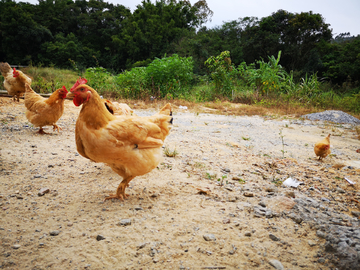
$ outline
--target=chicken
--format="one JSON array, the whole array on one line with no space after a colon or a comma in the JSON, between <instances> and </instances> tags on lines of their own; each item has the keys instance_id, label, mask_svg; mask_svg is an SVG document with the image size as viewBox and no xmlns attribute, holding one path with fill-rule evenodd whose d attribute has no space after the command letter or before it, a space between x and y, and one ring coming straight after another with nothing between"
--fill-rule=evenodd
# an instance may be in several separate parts
<instances>
[{"instance_id":1,"label":"chicken","mask_svg":"<svg viewBox=\"0 0 360 270\"><path fill-rule=\"evenodd\" d=\"M58 132L61 127L57 126L56 123L63 114L64 110L64 100L68 92L64 85L62 88L56 90L49 98L45 98L41 96L32 90L29 84L25 84L26 91L25 94L26 117L34 126L40 127L38 132L41 134L46 134L43 129L43 126L52 125L54 130L56 129Z\"/></svg>"},{"instance_id":2,"label":"chicken","mask_svg":"<svg viewBox=\"0 0 360 270\"><path fill-rule=\"evenodd\" d=\"M156 115L143 117L127 115L114 115L109 112L97 92L86 84L87 80L80 78L71 89L68 98L73 98L74 105L78 106L82 105L76 124L75 135L77 150L82 156L96 162L101 162L106 164L111 167L113 171L120 175L123 179L117 189L116 194L112 194L104 199L118 199L122 200L128 197L125 190L131 180L138 176L148 173L157 167L162 158L162 146L171 129L172 119L171 104L166 104Z\"/></svg>"},{"instance_id":3,"label":"chicken","mask_svg":"<svg viewBox=\"0 0 360 270\"><path fill-rule=\"evenodd\" d=\"M114 115L135 115L133 111L128 105L124 103L112 102L108 100L105 100L104 102L106 107L110 113L111 112Z\"/></svg>"},{"instance_id":4,"label":"chicken","mask_svg":"<svg viewBox=\"0 0 360 270\"><path fill-rule=\"evenodd\" d=\"M25 93L25 85L26 83L30 85L31 85L32 80L21 71L14 68L12 70L9 64L5 62L6 63L2 62L0 64L0 70L4 79L4 86L6 90L7 90L9 95L13 96L14 102L15 100L15 96L18 102L19 98Z\"/></svg>"},{"instance_id":5,"label":"chicken","mask_svg":"<svg viewBox=\"0 0 360 270\"><path fill-rule=\"evenodd\" d=\"M331 153L330 146L330 134L322 140L316 143L314 147L314 151L317 157L318 155L319 159L320 161L323 157L324 158Z\"/></svg>"}]
</instances>

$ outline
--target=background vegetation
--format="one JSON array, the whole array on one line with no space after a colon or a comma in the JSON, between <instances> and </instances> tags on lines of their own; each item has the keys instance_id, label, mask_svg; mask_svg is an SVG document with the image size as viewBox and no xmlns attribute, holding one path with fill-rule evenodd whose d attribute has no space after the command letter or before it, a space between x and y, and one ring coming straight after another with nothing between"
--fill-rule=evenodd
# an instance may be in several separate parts
<instances>
[{"instance_id":1,"label":"background vegetation","mask_svg":"<svg viewBox=\"0 0 360 270\"><path fill-rule=\"evenodd\" d=\"M333 38L330 26L321 15L308 12L297 14L279 10L264 18L246 17L210 29L203 26L211 17L212 13L205 0L200 0L192 6L187 0L162 0L152 3L148 0L143 0L133 12L122 5L115 5L99 0L39 0L37 5L22 2L16 3L12 0L0 0L0 60L11 64L28 66L27 71L33 78L35 90L49 93L64 83L69 88L78 75L85 76L91 85L101 93L117 98L136 99L173 99L195 102L217 101L224 100L268 107L288 107L297 106L316 109L339 109L356 114L360 113L360 36L355 37L345 32Z\"/></svg>"}]
</instances>

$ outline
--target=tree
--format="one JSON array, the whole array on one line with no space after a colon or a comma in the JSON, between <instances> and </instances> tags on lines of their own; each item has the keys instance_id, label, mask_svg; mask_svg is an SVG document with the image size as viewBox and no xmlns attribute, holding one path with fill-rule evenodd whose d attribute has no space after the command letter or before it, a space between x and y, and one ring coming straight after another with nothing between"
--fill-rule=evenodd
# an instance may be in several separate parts
<instances>
[{"instance_id":1,"label":"tree","mask_svg":"<svg viewBox=\"0 0 360 270\"><path fill-rule=\"evenodd\" d=\"M16 3L10 0L1 0L0 5L1 12L0 15L0 57L6 61L16 64L28 64L29 62L37 60L37 54L42 43L51 39L53 34L45 27L39 24L34 20L32 11L33 5L26 3Z\"/></svg>"},{"instance_id":2,"label":"tree","mask_svg":"<svg viewBox=\"0 0 360 270\"><path fill-rule=\"evenodd\" d=\"M187 1L177 1L173 0L163 1L158 1L154 4L147 0L143 0L134 12L132 17L127 20L122 33L117 38L122 41L122 45L128 53L129 59L127 66L130 67L135 62L151 58L160 57L170 50L170 44L180 39L183 35L184 31L189 31L204 22L207 17L205 13L199 11L206 11L205 1L201 1L202 5L193 6ZM196 14L201 14L199 18Z\"/></svg>"},{"instance_id":3,"label":"tree","mask_svg":"<svg viewBox=\"0 0 360 270\"><path fill-rule=\"evenodd\" d=\"M329 30L329 25L325 23L323 17L319 14L314 14L311 12L303 12L299 14L293 14L283 10L279 10L270 16L263 18L255 24L253 22L245 27L242 36L242 43L244 47L244 56L247 63L255 62L256 57L265 58L269 55L276 55L277 51L282 51L282 56L281 63L288 71L293 70L303 70L308 63L314 59L314 54L318 43L322 41L329 42L332 36L331 28Z\"/></svg>"}]
</instances>

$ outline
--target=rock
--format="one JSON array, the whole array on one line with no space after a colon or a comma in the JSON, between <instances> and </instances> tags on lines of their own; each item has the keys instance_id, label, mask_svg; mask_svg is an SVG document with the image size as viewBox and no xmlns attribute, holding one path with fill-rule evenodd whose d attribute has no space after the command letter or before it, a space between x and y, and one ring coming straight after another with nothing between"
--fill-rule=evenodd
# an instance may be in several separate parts
<instances>
[{"instance_id":1,"label":"rock","mask_svg":"<svg viewBox=\"0 0 360 270\"><path fill-rule=\"evenodd\" d=\"M291 213L289 216L292 220L298 224L299 224L303 221L301 217L300 216L295 214L296 213Z\"/></svg>"},{"instance_id":2,"label":"rock","mask_svg":"<svg viewBox=\"0 0 360 270\"><path fill-rule=\"evenodd\" d=\"M244 235L248 237L251 237L252 233L250 232L246 232Z\"/></svg>"},{"instance_id":3,"label":"rock","mask_svg":"<svg viewBox=\"0 0 360 270\"><path fill-rule=\"evenodd\" d=\"M44 196L45 194L50 192L50 189L48 188L43 188L39 190L38 195L39 196Z\"/></svg>"},{"instance_id":4,"label":"rock","mask_svg":"<svg viewBox=\"0 0 360 270\"><path fill-rule=\"evenodd\" d=\"M354 216L359 218L360 216L360 212L356 211L351 211L351 214Z\"/></svg>"},{"instance_id":5,"label":"rock","mask_svg":"<svg viewBox=\"0 0 360 270\"><path fill-rule=\"evenodd\" d=\"M320 238L325 239L326 237L325 233L319 230L316 232L316 235Z\"/></svg>"},{"instance_id":6,"label":"rock","mask_svg":"<svg viewBox=\"0 0 360 270\"><path fill-rule=\"evenodd\" d=\"M284 270L284 268L280 261L273 259L271 260L269 260L269 264L275 268L276 269L280 270Z\"/></svg>"},{"instance_id":7,"label":"rock","mask_svg":"<svg viewBox=\"0 0 360 270\"><path fill-rule=\"evenodd\" d=\"M250 192L244 192L244 196L247 197L254 197L254 193Z\"/></svg>"},{"instance_id":8,"label":"rock","mask_svg":"<svg viewBox=\"0 0 360 270\"><path fill-rule=\"evenodd\" d=\"M96 238L97 241L100 241L106 239L105 237L101 235L97 235Z\"/></svg>"},{"instance_id":9,"label":"rock","mask_svg":"<svg viewBox=\"0 0 360 270\"><path fill-rule=\"evenodd\" d=\"M126 226L131 225L131 219L123 219L117 224L120 226Z\"/></svg>"},{"instance_id":10,"label":"rock","mask_svg":"<svg viewBox=\"0 0 360 270\"><path fill-rule=\"evenodd\" d=\"M141 249L145 247L147 243L146 242L139 244L137 247L137 249Z\"/></svg>"},{"instance_id":11,"label":"rock","mask_svg":"<svg viewBox=\"0 0 360 270\"><path fill-rule=\"evenodd\" d=\"M259 204L261 206L265 208L266 208L266 203L264 201L260 201Z\"/></svg>"},{"instance_id":12,"label":"rock","mask_svg":"<svg viewBox=\"0 0 360 270\"><path fill-rule=\"evenodd\" d=\"M16 244L11 247L14 249L19 249L21 246L22 245Z\"/></svg>"},{"instance_id":13,"label":"rock","mask_svg":"<svg viewBox=\"0 0 360 270\"><path fill-rule=\"evenodd\" d=\"M316 243L310 240L308 242L309 246L314 247L312 246L316 246Z\"/></svg>"},{"instance_id":14,"label":"rock","mask_svg":"<svg viewBox=\"0 0 360 270\"><path fill-rule=\"evenodd\" d=\"M203 238L207 241L216 241L216 237L212 234L206 234L202 236L204 237Z\"/></svg>"},{"instance_id":15,"label":"rock","mask_svg":"<svg viewBox=\"0 0 360 270\"><path fill-rule=\"evenodd\" d=\"M60 231L56 230L54 231L49 232L49 233L51 236L55 236L59 235Z\"/></svg>"},{"instance_id":16,"label":"rock","mask_svg":"<svg viewBox=\"0 0 360 270\"><path fill-rule=\"evenodd\" d=\"M270 239L274 241L281 241L279 240L281 239L276 236L272 234L269 234Z\"/></svg>"}]
</instances>

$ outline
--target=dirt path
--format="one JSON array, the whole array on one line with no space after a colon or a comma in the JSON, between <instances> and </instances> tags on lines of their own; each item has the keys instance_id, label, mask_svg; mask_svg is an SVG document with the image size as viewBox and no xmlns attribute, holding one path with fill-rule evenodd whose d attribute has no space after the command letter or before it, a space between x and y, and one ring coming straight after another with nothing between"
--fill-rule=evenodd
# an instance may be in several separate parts
<instances>
[{"instance_id":1,"label":"dirt path","mask_svg":"<svg viewBox=\"0 0 360 270\"><path fill-rule=\"evenodd\" d=\"M359 210L359 205L350 198L359 199L358 185L351 186L344 180L344 176L358 183L360 171L359 154L360 143L351 127L330 125L317 125L292 119L265 120L260 117L236 117L192 113L174 109L174 127L164 146L179 153L176 158L164 157L164 161L151 173L134 179L127 190L131 197L125 201L103 201L108 194L114 192L122 179L107 166L91 162L77 154L74 138L75 123L79 110L70 101L66 101L65 113L58 123L63 129L60 133L53 132L48 135L39 135L26 119L23 101L15 105L10 98L0 98L1 156L0 179L0 268L7 269L249 269L273 269L278 260L285 269L328 269L333 265L326 258L319 262L318 255L323 249L325 240L318 237L306 222L296 223L287 216L295 204L294 197L310 196L315 199L330 198L329 207L348 213ZM320 162L316 160L313 151L314 143L329 133L333 134L331 141L333 155ZM291 176L305 183L296 189L281 186L281 182ZM253 211L259 203L267 206L271 213L260 217ZM148 115L156 111L140 111L134 110L139 115ZM40 189L50 189L44 196L37 196ZM346 193L329 193L339 187Z\"/></svg>"}]
</instances>

